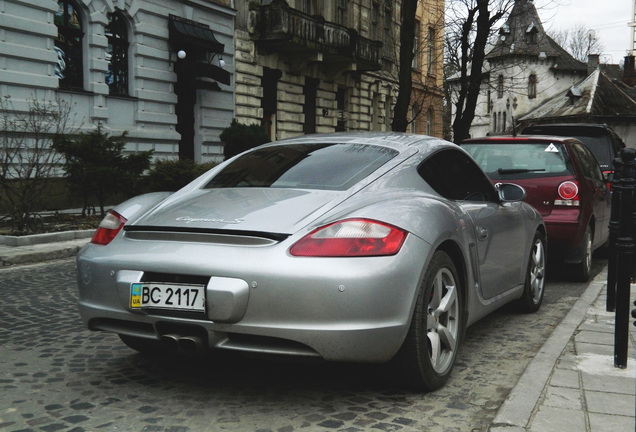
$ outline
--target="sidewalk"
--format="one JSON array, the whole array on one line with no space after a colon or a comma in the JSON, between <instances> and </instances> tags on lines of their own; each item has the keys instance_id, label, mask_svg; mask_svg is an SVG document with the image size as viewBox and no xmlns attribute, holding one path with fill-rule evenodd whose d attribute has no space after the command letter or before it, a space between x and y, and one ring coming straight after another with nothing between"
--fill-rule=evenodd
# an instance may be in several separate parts
<instances>
[{"instance_id":1,"label":"sidewalk","mask_svg":"<svg viewBox=\"0 0 636 432\"><path fill-rule=\"evenodd\" d=\"M630 316L628 365L626 369L614 368L614 312L606 312L606 283L607 275L606 270L596 277L530 363L502 406L489 428L489 432L626 432L635 431L635 381L634 340L636 328L630 324L634 321ZM636 298L635 285L631 285L631 302ZM630 311L635 307L630 301Z\"/></svg>"},{"instance_id":2,"label":"sidewalk","mask_svg":"<svg viewBox=\"0 0 636 432\"><path fill-rule=\"evenodd\" d=\"M530 363L499 410L488 431L495 432L627 432L635 431L635 386L636 376L634 356L636 328L631 324L634 320L630 317L629 355L627 369L614 368L614 313L606 312L606 270L595 278ZM0 272L4 266L38 262L74 256L82 246L90 241L93 230L79 232L47 234L42 237L32 236L30 241L22 240L20 245L11 245L15 240L0 237ZM631 302L636 298L636 285L632 285L629 309L635 308Z\"/></svg>"}]
</instances>

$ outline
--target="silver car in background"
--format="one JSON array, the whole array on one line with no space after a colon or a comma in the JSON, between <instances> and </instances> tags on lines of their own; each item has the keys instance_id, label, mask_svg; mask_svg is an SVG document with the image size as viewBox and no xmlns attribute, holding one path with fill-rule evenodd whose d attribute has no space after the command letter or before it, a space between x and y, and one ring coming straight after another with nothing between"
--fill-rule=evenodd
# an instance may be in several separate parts
<instances>
[{"instance_id":1,"label":"silver car in background","mask_svg":"<svg viewBox=\"0 0 636 432\"><path fill-rule=\"evenodd\" d=\"M131 199L109 211L90 243L77 256L80 314L89 330L116 332L127 346L142 352L165 350L193 352L218 349L319 358L331 361L394 363L410 387L431 391L442 386L449 377L466 327L512 300L525 312L538 311L543 298L546 244L545 229L541 216L521 200L526 193L518 185L494 185L464 150L451 143L427 136L392 133L340 133L307 136L266 144L227 160L174 194L154 193Z\"/></svg>"}]
</instances>

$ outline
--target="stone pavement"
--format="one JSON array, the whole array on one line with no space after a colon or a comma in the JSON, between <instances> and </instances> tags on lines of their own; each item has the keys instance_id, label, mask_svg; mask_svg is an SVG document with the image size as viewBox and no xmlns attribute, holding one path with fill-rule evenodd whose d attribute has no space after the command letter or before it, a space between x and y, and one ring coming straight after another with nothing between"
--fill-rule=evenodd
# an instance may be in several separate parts
<instances>
[{"instance_id":1,"label":"stone pavement","mask_svg":"<svg viewBox=\"0 0 636 432\"><path fill-rule=\"evenodd\" d=\"M605 311L606 293L606 272L601 272L589 285L586 290L531 362L501 407L489 428L489 432L623 432L635 430L635 366L634 355L636 328L630 323L628 364L626 370L614 367L614 313ZM0 262L2 266L30 263L73 256L91 237L92 231L75 233L71 236L61 233L12 245L12 239L0 236ZM636 285L631 285L631 300L636 299ZM630 302L630 310L635 307Z\"/></svg>"}]
</instances>

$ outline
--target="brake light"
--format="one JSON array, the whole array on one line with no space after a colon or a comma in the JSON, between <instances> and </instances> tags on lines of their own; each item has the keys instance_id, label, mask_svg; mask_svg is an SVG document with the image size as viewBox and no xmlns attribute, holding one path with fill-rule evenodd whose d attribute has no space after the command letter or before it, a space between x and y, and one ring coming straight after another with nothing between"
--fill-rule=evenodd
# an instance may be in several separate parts
<instances>
[{"instance_id":1,"label":"brake light","mask_svg":"<svg viewBox=\"0 0 636 432\"><path fill-rule=\"evenodd\" d=\"M554 203L555 205L570 206L580 206L580 199L578 196L578 186L577 182L571 181L567 181L560 184L558 188L558 192L560 199L556 199Z\"/></svg>"},{"instance_id":2,"label":"brake light","mask_svg":"<svg viewBox=\"0 0 636 432\"><path fill-rule=\"evenodd\" d=\"M111 210L106 215L99 225L90 243L101 245L106 245L110 243L123 227L127 220L127 219L116 212Z\"/></svg>"},{"instance_id":3,"label":"brake light","mask_svg":"<svg viewBox=\"0 0 636 432\"><path fill-rule=\"evenodd\" d=\"M313 231L300 240L290 248L290 254L294 256L315 257L351 257L374 256L385 256L398 254L407 235L406 231L388 224L366 219L349 219L330 224Z\"/></svg>"}]
</instances>

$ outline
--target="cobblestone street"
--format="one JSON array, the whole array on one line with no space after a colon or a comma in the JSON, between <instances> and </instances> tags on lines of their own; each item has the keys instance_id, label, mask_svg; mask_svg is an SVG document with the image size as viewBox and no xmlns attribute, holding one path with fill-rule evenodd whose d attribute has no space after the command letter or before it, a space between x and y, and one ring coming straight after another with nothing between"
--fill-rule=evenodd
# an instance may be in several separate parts
<instances>
[{"instance_id":1,"label":"cobblestone street","mask_svg":"<svg viewBox=\"0 0 636 432\"><path fill-rule=\"evenodd\" d=\"M224 354L195 359L180 357L147 358L129 349L113 334L90 332L84 328L77 311L74 261L62 261L0 270L0 353L0 431L163 431L167 432L228 431L291 432L301 430L366 431L483 431L490 422L528 363L583 290L584 285L558 281L547 284L545 303L537 315L522 315L507 307L469 328L452 378L445 388L430 394L407 393L392 382L386 366L275 361Z\"/></svg>"}]
</instances>

